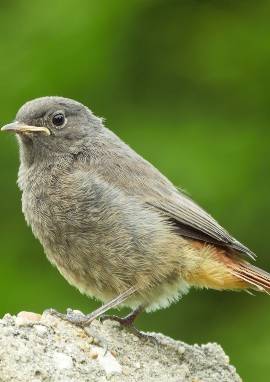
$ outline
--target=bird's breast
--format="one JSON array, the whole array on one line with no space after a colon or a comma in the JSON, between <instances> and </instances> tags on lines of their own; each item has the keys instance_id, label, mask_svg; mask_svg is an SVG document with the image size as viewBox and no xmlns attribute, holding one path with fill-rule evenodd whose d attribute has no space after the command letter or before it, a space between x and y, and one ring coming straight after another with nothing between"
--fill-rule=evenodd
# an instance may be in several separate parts
<instances>
[{"instance_id":1,"label":"bird's breast","mask_svg":"<svg viewBox=\"0 0 270 382\"><path fill-rule=\"evenodd\" d=\"M23 186L22 191L22 209L27 222L30 225L35 236L40 240L44 247L47 247L61 241L65 235L65 227L72 218L74 219L76 206L72 203L68 193L64 194L63 188L64 188L61 176L55 174L51 171L44 170L40 171L30 169L30 170L24 172Z\"/></svg>"}]
</instances>

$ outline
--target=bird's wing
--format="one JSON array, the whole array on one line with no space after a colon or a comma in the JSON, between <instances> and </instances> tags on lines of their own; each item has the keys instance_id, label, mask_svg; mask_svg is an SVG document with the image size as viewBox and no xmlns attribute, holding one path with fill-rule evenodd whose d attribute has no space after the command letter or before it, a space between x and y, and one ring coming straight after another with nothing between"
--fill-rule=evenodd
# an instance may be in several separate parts
<instances>
[{"instance_id":1,"label":"bird's wing","mask_svg":"<svg viewBox=\"0 0 270 382\"><path fill-rule=\"evenodd\" d=\"M215 219L185 195L178 192L178 194L168 199L160 199L150 200L146 203L159 210L163 214L172 220L172 221L178 229L179 233L184 236L227 247L232 248L254 259L255 255L249 249L235 239L223 228L219 225Z\"/></svg>"}]
</instances>

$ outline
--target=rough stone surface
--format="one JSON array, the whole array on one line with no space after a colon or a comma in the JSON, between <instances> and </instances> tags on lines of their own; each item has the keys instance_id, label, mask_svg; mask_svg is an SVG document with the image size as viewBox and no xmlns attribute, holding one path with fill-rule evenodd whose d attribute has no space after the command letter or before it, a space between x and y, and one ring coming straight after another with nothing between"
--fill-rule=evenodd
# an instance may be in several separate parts
<instances>
[{"instance_id":1,"label":"rough stone surface","mask_svg":"<svg viewBox=\"0 0 270 382\"><path fill-rule=\"evenodd\" d=\"M159 334L154 334L158 339L158 344L154 344L148 341L143 341L121 329L117 323L107 321L102 324L96 320L87 331L46 313L41 316L24 312L16 317L6 314L0 322L0 382L42 382L47 381L54 382L89 382L118 381L131 382L142 381L183 382L241 382L240 378L219 345L215 344L199 345L189 345L174 340Z\"/></svg>"}]
</instances>

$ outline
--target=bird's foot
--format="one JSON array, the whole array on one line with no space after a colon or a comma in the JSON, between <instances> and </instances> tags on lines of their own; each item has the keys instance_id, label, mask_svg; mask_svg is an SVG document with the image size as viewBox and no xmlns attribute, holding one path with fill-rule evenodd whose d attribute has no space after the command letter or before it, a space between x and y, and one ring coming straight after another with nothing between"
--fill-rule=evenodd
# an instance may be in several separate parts
<instances>
[{"instance_id":1,"label":"bird's foot","mask_svg":"<svg viewBox=\"0 0 270 382\"><path fill-rule=\"evenodd\" d=\"M105 349L105 354L106 354L108 347L108 345L106 341L100 336L87 326L91 325L92 320L91 313L85 316L82 312L68 308L66 314L61 313L54 309L48 309L45 311L46 313L59 318L62 320L66 321L76 326L81 328L85 333L92 341L95 345L99 345Z\"/></svg>"},{"instance_id":2,"label":"bird's foot","mask_svg":"<svg viewBox=\"0 0 270 382\"><path fill-rule=\"evenodd\" d=\"M131 327L133 324L134 319L131 318L130 315L124 317L120 317L115 315L102 315L100 318L100 322L102 322L102 323L107 320L115 321L119 323L122 326L126 328L129 327Z\"/></svg>"},{"instance_id":3,"label":"bird's foot","mask_svg":"<svg viewBox=\"0 0 270 382\"><path fill-rule=\"evenodd\" d=\"M159 343L157 338L151 335L149 335L145 333L138 330L133 324L134 321L137 316L137 314L135 315L133 311L132 313L124 317L120 317L115 315L103 315L99 318L102 323L107 320L115 321L119 323L122 327L137 337L146 341L148 341L156 345Z\"/></svg>"},{"instance_id":4,"label":"bird's foot","mask_svg":"<svg viewBox=\"0 0 270 382\"><path fill-rule=\"evenodd\" d=\"M90 324L91 322L90 318L91 314L85 315L82 312L68 308L66 314L61 313L54 309L50 309L46 310L46 314L47 313L54 316L66 321L70 322L72 324L80 327L84 327Z\"/></svg>"}]
</instances>

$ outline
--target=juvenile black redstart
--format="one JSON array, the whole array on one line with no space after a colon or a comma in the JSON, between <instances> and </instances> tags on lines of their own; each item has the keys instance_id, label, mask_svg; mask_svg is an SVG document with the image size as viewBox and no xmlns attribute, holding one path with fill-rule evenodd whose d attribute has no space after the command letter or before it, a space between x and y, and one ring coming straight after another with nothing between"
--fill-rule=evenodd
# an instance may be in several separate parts
<instances>
[{"instance_id":1,"label":"juvenile black redstart","mask_svg":"<svg viewBox=\"0 0 270 382\"><path fill-rule=\"evenodd\" d=\"M18 138L20 153L20 165L18 177L18 184L22 192L22 211L34 234L40 241L50 262L55 265L67 281L89 296L94 296L106 304L81 320L79 324L86 325L112 307L122 305L132 308L133 312L125 318L111 317L126 325L131 326L138 313L143 310L150 311L168 306L187 292L191 286L221 290L228 289L232 290L253 289L268 293L270 289L270 274L247 262L254 257L253 253L224 230L212 217L172 184L169 180L103 125L102 119L95 116L89 109L78 102L60 97L44 97L27 102L18 112L14 122L3 127L2 131L15 132Z\"/></svg>"}]
</instances>

